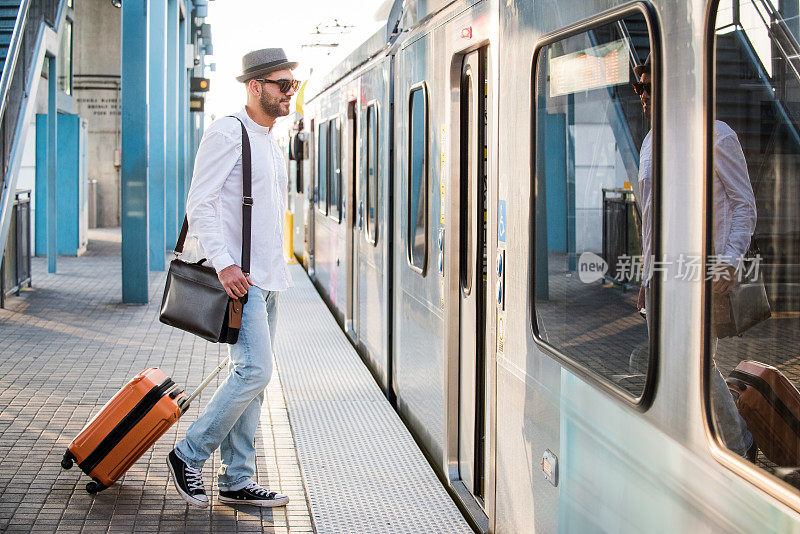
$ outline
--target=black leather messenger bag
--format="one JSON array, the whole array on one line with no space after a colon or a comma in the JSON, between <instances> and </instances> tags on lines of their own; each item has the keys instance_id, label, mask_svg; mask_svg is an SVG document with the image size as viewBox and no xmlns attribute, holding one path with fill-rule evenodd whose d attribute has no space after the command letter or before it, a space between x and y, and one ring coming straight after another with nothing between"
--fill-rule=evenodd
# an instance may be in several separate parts
<instances>
[{"instance_id":1,"label":"black leather messenger bag","mask_svg":"<svg viewBox=\"0 0 800 534\"><path fill-rule=\"evenodd\" d=\"M167 277L159 318L161 322L174 327L197 335L209 341L233 344L237 342L241 324L243 307L247 300L247 294L238 299L230 298L219 280L215 269L209 265L204 265L206 260L202 259L195 263L185 262L180 257L188 231L188 218L185 217L175 249L176 257L171 263ZM242 214L242 272L249 274L250 261L251 215L253 202L251 190L251 153L249 139L244 124L237 118L241 124L242 136L243 201Z\"/></svg>"}]
</instances>

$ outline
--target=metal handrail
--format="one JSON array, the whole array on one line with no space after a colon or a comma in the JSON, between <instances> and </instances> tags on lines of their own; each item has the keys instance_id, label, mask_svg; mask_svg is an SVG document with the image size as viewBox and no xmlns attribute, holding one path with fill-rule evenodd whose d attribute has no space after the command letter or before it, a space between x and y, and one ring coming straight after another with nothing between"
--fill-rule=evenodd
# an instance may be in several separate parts
<instances>
[{"instance_id":1,"label":"metal handrail","mask_svg":"<svg viewBox=\"0 0 800 534\"><path fill-rule=\"evenodd\" d=\"M22 0L12 33L5 62L0 79L0 121L4 113L7 100L7 95L21 47L25 24L27 19L27 15L31 0Z\"/></svg>"},{"instance_id":2,"label":"metal handrail","mask_svg":"<svg viewBox=\"0 0 800 534\"><path fill-rule=\"evenodd\" d=\"M631 63L636 67L640 65L640 63L638 55L634 49L631 37L626 24L625 24L624 20L618 20L617 23L618 30L623 38L627 46Z\"/></svg>"},{"instance_id":3,"label":"metal handrail","mask_svg":"<svg viewBox=\"0 0 800 534\"><path fill-rule=\"evenodd\" d=\"M751 0L751 1L759 12L759 15L762 20L769 29L770 25L766 21L758 8L757 3L760 3L769 16L771 21L778 23L784 36L792 47L796 56L799 49L800 45L789 28L787 26L781 14L771 3L764 0Z\"/></svg>"},{"instance_id":4,"label":"metal handrail","mask_svg":"<svg viewBox=\"0 0 800 534\"><path fill-rule=\"evenodd\" d=\"M800 71L792 60L797 60L800 56L800 44L795 37L784 21L780 13L766 0L750 0L750 1L763 24L772 43L776 45L776 49L781 57L788 66L795 79L800 83ZM733 24L738 25L746 34L747 31L736 16ZM766 16L762 13L762 9L766 12ZM779 36L776 28L780 30ZM738 5L734 2L734 6Z\"/></svg>"}]
</instances>

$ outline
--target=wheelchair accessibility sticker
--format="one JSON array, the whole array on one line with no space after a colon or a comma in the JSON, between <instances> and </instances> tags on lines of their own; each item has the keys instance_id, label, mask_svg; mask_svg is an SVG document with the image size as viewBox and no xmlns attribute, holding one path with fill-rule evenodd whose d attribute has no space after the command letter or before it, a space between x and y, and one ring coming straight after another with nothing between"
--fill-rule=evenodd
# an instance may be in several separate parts
<instances>
[{"instance_id":1,"label":"wheelchair accessibility sticker","mask_svg":"<svg viewBox=\"0 0 800 534\"><path fill-rule=\"evenodd\" d=\"M499 200L498 219L498 242L504 244L506 243L506 236L507 232L508 222L506 214L506 204L505 200Z\"/></svg>"}]
</instances>

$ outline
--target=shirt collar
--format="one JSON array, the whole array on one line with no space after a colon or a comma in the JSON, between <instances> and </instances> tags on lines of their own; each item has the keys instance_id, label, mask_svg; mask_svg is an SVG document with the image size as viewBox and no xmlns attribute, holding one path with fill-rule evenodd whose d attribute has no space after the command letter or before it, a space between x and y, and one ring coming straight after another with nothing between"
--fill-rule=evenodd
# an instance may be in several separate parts
<instances>
[{"instance_id":1,"label":"shirt collar","mask_svg":"<svg viewBox=\"0 0 800 534\"><path fill-rule=\"evenodd\" d=\"M242 119L247 129L253 131L257 133L270 134L270 128L265 126L260 125L251 119L247 112L244 106L236 115L241 119Z\"/></svg>"}]
</instances>

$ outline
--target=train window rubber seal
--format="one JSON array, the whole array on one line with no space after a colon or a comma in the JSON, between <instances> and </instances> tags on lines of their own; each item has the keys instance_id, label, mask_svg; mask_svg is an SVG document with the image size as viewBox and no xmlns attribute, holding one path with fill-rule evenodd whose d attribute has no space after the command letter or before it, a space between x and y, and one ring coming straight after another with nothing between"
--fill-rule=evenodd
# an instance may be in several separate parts
<instances>
[{"instance_id":1,"label":"train window rubber seal","mask_svg":"<svg viewBox=\"0 0 800 534\"><path fill-rule=\"evenodd\" d=\"M712 423L713 419L710 382L713 339L710 334L711 330L711 282L707 280L703 283L702 302L702 351L699 382L703 424L710 453L716 461L746 482L751 484L794 511L800 513L800 494L797 489L768 472L731 451L723 444L719 435ZM703 90L705 116L703 136L704 148L703 154L704 158L705 201L704 208L704 267L713 253L713 225L707 224L713 214L713 145L711 133L714 127L716 98L715 67L716 20L722 0L710 0L707 4L707 9L704 30L704 41Z\"/></svg>"},{"instance_id":2,"label":"train window rubber seal","mask_svg":"<svg viewBox=\"0 0 800 534\"><path fill-rule=\"evenodd\" d=\"M662 74L661 69L662 47L656 13L649 3L637 2L621 8L614 8L542 36L534 47L530 75L531 84L530 101L530 194L528 210L529 219L528 302L527 307L533 339L539 349L575 375L612 397L641 412L650 408L656 393L659 363L661 284L653 284L651 312L655 326L650 333L648 370L643 391L638 397L632 395L610 380L596 373L551 345L540 336L536 312L535 295L536 238L535 218L537 195L536 148L537 124L536 101L540 89L537 82L537 67L542 53L548 46L563 40L621 20L632 15L642 15L647 25L653 62L651 69L653 91L652 98L652 116L661 116ZM662 212L660 204L661 193L662 129L663 121L659 121L659 128L653 128L652 153L653 182L652 193L653 220L657 222L653 230L653 255L659 258L661 254L661 228Z\"/></svg>"},{"instance_id":3,"label":"train window rubber seal","mask_svg":"<svg viewBox=\"0 0 800 534\"><path fill-rule=\"evenodd\" d=\"M406 244L406 258L409 267L424 278L427 270L429 241L428 237L429 229L429 212L430 196L428 191L430 182L429 177L430 172L429 135L429 104L428 89L426 81L420 81L410 86L408 92L408 118L409 130L407 138L408 142L407 158L408 164L406 175L407 185L405 193L407 221L405 234ZM421 91L423 95L424 115L423 144L424 151L423 166L423 176L424 182L421 189L425 192L424 219L424 252L421 266L414 264L410 231L411 227L411 156L412 148L411 139L412 131L410 127L412 110L411 105L413 96L416 91Z\"/></svg>"},{"instance_id":4,"label":"train window rubber seal","mask_svg":"<svg viewBox=\"0 0 800 534\"><path fill-rule=\"evenodd\" d=\"M321 122L318 126L317 139L316 138L317 152L315 160L316 166L314 202L317 212L327 216L328 212L328 198L329 194L328 181L328 175L329 139L330 133L329 120ZM325 186L325 193L326 197L323 203L320 197L320 192L322 181L320 178L320 172L321 166L325 166L326 171ZM320 155L322 151L321 146L322 137L321 133L325 128L325 161L321 161Z\"/></svg>"},{"instance_id":5,"label":"train window rubber seal","mask_svg":"<svg viewBox=\"0 0 800 534\"><path fill-rule=\"evenodd\" d=\"M379 188L378 183L379 174L380 148L380 103L378 99L372 99L366 105L367 112L363 114L365 117L366 127L363 131L367 132L366 160L368 164L364 166L367 173L365 183L366 194L365 196L367 208L364 213L368 213L369 203L369 166L370 158L369 151L371 146L370 137L372 134L369 127L369 120L370 112L375 119L375 161L372 163L375 170L374 186L376 190L375 195L375 216L374 229L369 224L369 219L368 214L364 216L365 240L375 248L378 243L378 216L380 212L378 209L379 204L378 197Z\"/></svg>"},{"instance_id":6,"label":"train window rubber seal","mask_svg":"<svg viewBox=\"0 0 800 534\"><path fill-rule=\"evenodd\" d=\"M331 124L328 135L329 155L329 163L328 174L330 187L327 192L327 212L328 217L340 225L343 219L342 208L343 185L342 174L342 127L341 114L338 114L327 121ZM331 208L333 205L331 196L333 179L338 179L338 196L336 204L338 215L334 216ZM334 126L336 130L337 148L337 155L332 153L331 133L334 131ZM333 158L336 157L335 165Z\"/></svg>"}]
</instances>

